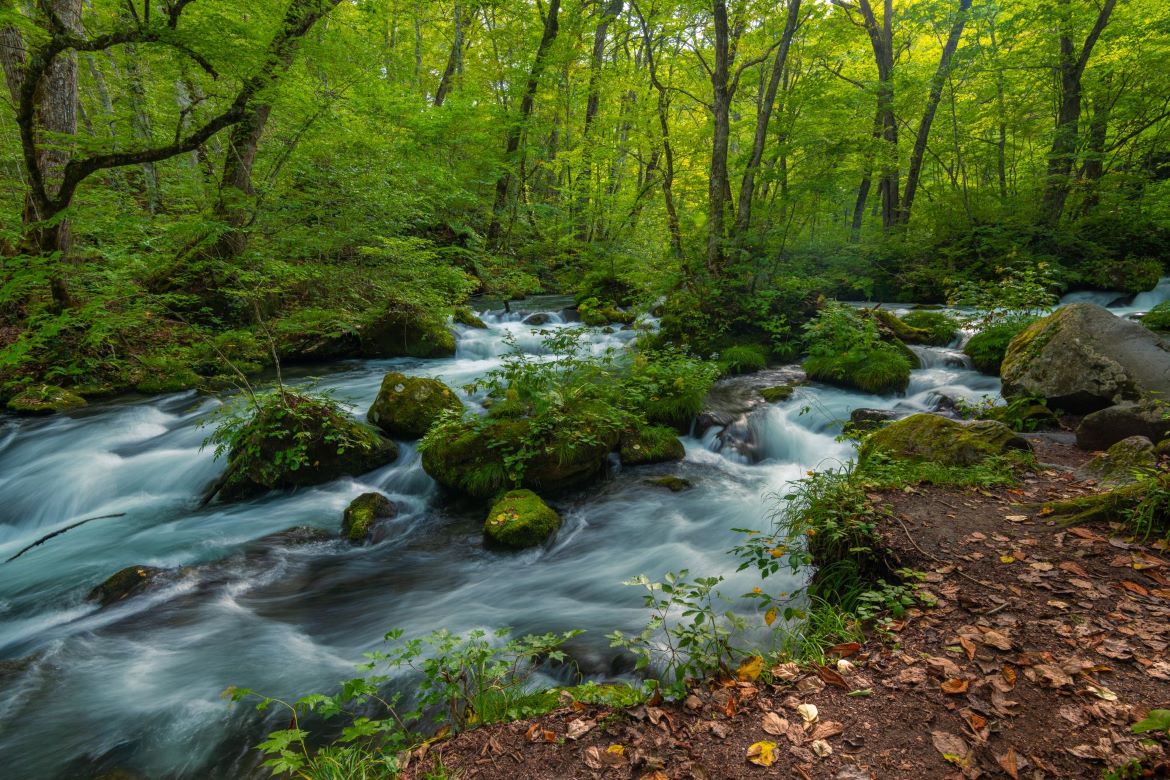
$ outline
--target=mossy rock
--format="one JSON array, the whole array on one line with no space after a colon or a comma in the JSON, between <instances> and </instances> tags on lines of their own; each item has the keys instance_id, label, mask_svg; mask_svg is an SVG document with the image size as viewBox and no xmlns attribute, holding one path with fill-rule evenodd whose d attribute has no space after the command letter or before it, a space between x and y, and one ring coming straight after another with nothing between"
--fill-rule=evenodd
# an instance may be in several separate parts
<instances>
[{"instance_id":1,"label":"mossy rock","mask_svg":"<svg viewBox=\"0 0 1170 780\"><path fill-rule=\"evenodd\" d=\"M1104 451L1119 441L1135 436L1143 436L1151 441L1158 442L1170 435L1170 401L1148 399L1135 404L1123 404L1112 406L1085 416L1078 427L1076 433L1078 447L1092 451Z\"/></svg>"},{"instance_id":2,"label":"mossy rock","mask_svg":"<svg viewBox=\"0 0 1170 780\"><path fill-rule=\"evenodd\" d=\"M87 402L78 395L61 387L50 385L37 385L23 389L9 400L7 406L10 411L27 415L45 415L75 410L86 406Z\"/></svg>"},{"instance_id":3,"label":"mossy rock","mask_svg":"<svg viewBox=\"0 0 1170 780\"><path fill-rule=\"evenodd\" d=\"M1170 332L1170 302L1163 302L1156 306L1142 317L1140 321L1141 324L1151 330L1162 332Z\"/></svg>"},{"instance_id":4,"label":"mossy rock","mask_svg":"<svg viewBox=\"0 0 1170 780\"><path fill-rule=\"evenodd\" d=\"M1012 340L1002 365L1004 397L1036 396L1048 399L1050 405L1074 413L1085 414L1127 401L1136 401L1148 394L1170 398L1170 343L1138 324L1118 317L1100 306L1080 302L1066 306L1049 316L1032 324Z\"/></svg>"},{"instance_id":5,"label":"mossy rock","mask_svg":"<svg viewBox=\"0 0 1170 780\"><path fill-rule=\"evenodd\" d=\"M889 311L882 309L872 309L872 315L879 328L888 341L895 339L906 344L914 344L923 345L932 343L933 337L929 329L916 327Z\"/></svg>"},{"instance_id":6,"label":"mossy rock","mask_svg":"<svg viewBox=\"0 0 1170 780\"><path fill-rule=\"evenodd\" d=\"M995 325L973 335L964 346L964 352L971 360L977 370L987 375L1000 376L1001 368L1008 346L1017 335L1035 321L1034 317Z\"/></svg>"},{"instance_id":7,"label":"mossy rock","mask_svg":"<svg viewBox=\"0 0 1170 780\"><path fill-rule=\"evenodd\" d=\"M917 414L896 421L872 434L864 443L859 452L859 462L863 463L877 453L896 459L929 461L946 466L968 466L977 464L989 457L1004 455L1012 451L1031 451L1031 445L1003 423L992 421L959 422L934 414Z\"/></svg>"},{"instance_id":8,"label":"mossy rock","mask_svg":"<svg viewBox=\"0 0 1170 780\"><path fill-rule=\"evenodd\" d=\"M844 426L846 434L859 434L875 430L890 422L898 419L902 416L899 412L889 409L859 408L851 411L849 420Z\"/></svg>"},{"instance_id":9,"label":"mossy rock","mask_svg":"<svg viewBox=\"0 0 1170 780\"><path fill-rule=\"evenodd\" d=\"M684 491L693 487L693 483L689 480L677 476L669 475L646 480L647 483L657 487L665 488L675 493Z\"/></svg>"},{"instance_id":10,"label":"mossy rock","mask_svg":"<svg viewBox=\"0 0 1170 780\"><path fill-rule=\"evenodd\" d=\"M199 386L203 381L202 377L179 359L169 358L160 358L145 361L141 370L135 372L136 376L135 390L140 393L153 394L178 392Z\"/></svg>"},{"instance_id":11,"label":"mossy rock","mask_svg":"<svg viewBox=\"0 0 1170 780\"><path fill-rule=\"evenodd\" d=\"M795 391L795 387L791 385L780 385L772 387L760 389L759 392L766 402L770 403L774 403L786 401L790 399Z\"/></svg>"},{"instance_id":12,"label":"mossy rock","mask_svg":"<svg viewBox=\"0 0 1170 780\"><path fill-rule=\"evenodd\" d=\"M1085 475L1098 480L1103 486L1114 487L1135 483L1140 479L1139 473L1152 471L1158 462L1154 444L1145 436L1131 436L1116 443L1105 452L1097 456L1083 466L1082 471Z\"/></svg>"},{"instance_id":13,"label":"mossy rock","mask_svg":"<svg viewBox=\"0 0 1170 780\"><path fill-rule=\"evenodd\" d=\"M1059 428L1060 422L1056 414L1043 401L1029 398L1020 398L1009 402L1005 405L992 407L981 414L979 419L999 421L1016 431L1031 431L1052 430Z\"/></svg>"},{"instance_id":14,"label":"mossy rock","mask_svg":"<svg viewBox=\"0 0 1170 780\"><path fill-rule=\"evenodd\" d=\"M642 428L622 436L619 454L623 465L632 466L675 461L685 459L685 448L672 428L660 426Z\"/></svg>"},{"instance_id":15,"label":"mossy rock","mask_svg":"<svg viewBox=\"0 0 1170 780\"><path fill-rule=\"evenodd\" d=\"M293 488L325 483L343 476L355 476L366 473L395 460L398 454L398 445L346 415L325 408L305 410L300 408L303 404L314 404L315 400L285 392L287 404L295 410L295 418L274 402L265 406L247 423L229 454L227 469L210 494L228 500L249 497L272 489ZM286 454L294 440L305 446L302 462L296 462Z\"/></svg>"},{"instance_id":16,"label":"mossy rock","mask_svg":"<svg viewBox=\"0 0 1170 780\"><path fill-rule=\"evenodd\" d=\"M628 325L635 321L635 315L631 312L620 310L612 303L603 303L594 298L587 298L579 303L577 311L582 323L592 327L599 327L616 324Z\"/></svg>"},{"instance_id":17,"label":"mossy rock","mask_svg":"<svg viewBox=\"0 0 1170 780\"><path fill-rule=\"evenodd\" d=\"M958 321L943 312L917 309L909 312L901 319L905 325L915 329L915 333L925 333L925 340L921 343L931 346L944 347L950 344L958 336L960 329Z\"/></svg>"},{"instance_id":18,"label":"mossy rock","mask_svg":"<svg viewBox=\"0 0 1170 780\"><path fill-rule=\"evenodd\" d=\"M474 498L489 499L510 482L502 453L519 451L526 446L531 424L527 418L496 419L493 410L493 418L484 423L469 421L435 441L428 441L422 452L422 465L427 474L446 489ZM586 484L604 471L609 453L619 441L618 431L597 430L595 443L570 446L554 439L545 443L528 461L522 481L522 487L549 492L559 492Z\"/></svg>"},{"instance_id":19,"label":"mossy rock","mask_svg":"<svg viewBox=\"0 0 1170 780\"><path fill-rule=\"evenodd\" d=\"M374 492L360 495L352 501L345 511L341 528L341 535L352 543L359 544L370 538L375 522L380 519L393 518L397 513L397 507L384 495Z\"/></svg>"},{"instance_id":20,"label":"mossy rock","mask_svg":"<svg viewBox=\"0 0 1170 780\"><path fill-rule=\"evenodd\" d=\"M514 490L507 493L494 503L485 522L484 530L487 537L496 542L512 548L525 548L544 544L560 527L562 518L537 495L529 490Z\"/></svg>"},{"instance_id":21,"label":"mossy rock","mask_svg":"<svg viewBox=\"0 0 1170 780\"><path fill-rule=\"evenodd\" d=\"M108 606L135 595L146 589L147 585L159 575L163 570L147 566L131 566L119 571L91 590L87 596L88 600L99 602L103 607Z\"/></svg>"},{"instance_id":22,"label":"mossy rock","mask_svg":"<svg viewBox=\"0 0 1170 780\"><path fill-rule=\"evenodd\" d=\"M360 331L361 352L363 357L378 358L404 357L434 358L454 356L456 349L455 337L443 319L430 312L411 309L393 309L383 314Z\"/></svg>"},{"instance_id":23,"label":"mossy rock","mask_svg":"<svg viewBox=\"0 0 1170 780\"><path fill-rule=\"evenodd\" d=\"M384 377L377 397L367 414L367 419L390 437L404 439L416 439L422 437L436 420L446 411L462 412L463 404L451 389L438 380L424 377L409 377L399 372L389 372Z\"/></svg>"},{"instance_id":24,"label":"mossy rock","mask_svg":"<svg viewBox=\"0 0 1170 780\"><path fill-rule=\"evenodd\" d=\"M488 327L481 318L468 306L459 306L454 309L453 318L454 322L470 327L480 329L485 329Z\"/></svg>"},{"instance_id":25,"label":"mossy rock","mask_svg":"<svg viewBox=\"0 0 1170 780\"><path fill-rule=\"evenodd\" d=\"M843 354L810 356L804 361L803 367L809 379L880 395L903 393L908 387L913 364L902 351L907 349L903 343L900 347L880 342L868 351L853 351Z\"/></svg>"}]
</instances>

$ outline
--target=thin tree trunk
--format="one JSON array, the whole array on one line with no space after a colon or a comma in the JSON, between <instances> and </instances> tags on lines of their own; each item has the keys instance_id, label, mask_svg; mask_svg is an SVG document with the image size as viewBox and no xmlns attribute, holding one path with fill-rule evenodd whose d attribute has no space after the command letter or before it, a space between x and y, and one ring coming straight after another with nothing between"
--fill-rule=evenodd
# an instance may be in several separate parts
<instances>
[{"instance_id":1,"label":"thin tree trunk","mask_svg":"<svg viewBox=\"0 0 1170 780\"><path fill-rule=\"evenodd\" d=\"M454 6L454 37L446 66L434 98L434 107L441 107L445 101L451 90L456 75L462 72L462 59L468 36L467 29L476 12L475 8L465 14L461 3L457 1Z\"/></svg>"},{"instance_id":2,"label":"thin tree trunk","mask_svg":"<svg viewBox=\"0 0 1170 780\"><path fill-rule=\"evenodd\" d=\"M533 110L542 72L546 64L548 52L555 40L559 30L560 0L550 0L543 31L531 68L521 103L517 120L508 129L505 151L505 165L510 166L515 160L529 119ZM501 217L507 205L512 176L507 166L497 180L491 221L487 234L487 239L491 244L497 242L501 232Z\"/></svg>"},{"instance_id":3,"label":"thin tree trunk","mask_svg":"<svg viewBox=\"0 0 1170 780\"><path fill-rule=\"evenodd\" d=\"M579 238L583 240L588 237L592 220L589 211L589 193L592 189L593 155L593 146L591 142L591 129L600 108L600 94L602 66L606 41L610 25L621 13L624 7L624 0L612 0L601 11L601 17L595 29L590 65L590 74L582 140L582 170L578 177L579 196L577 200L578 219L577 232Z\"/></svg>"},{"instance_id":4,"label":"thin tree trunk","mask_svg":"<svg viewBox=\"0 0 1170 780\"><path fill-rule=\"evenodd\" d=\"M912 154L898 219L901 224L909 223L922 169L931 127L941 98L944 85L951 66L951 61L960 41L967 19L972 0L959 0L958 13L942 52L938 67L932 79L928 101L921 120Z\"/></svg>"},{"instance_id":5,"label":"thin tree trunk","mask_svg":"<svg viewBox=\"0 0 1170 780\"><path fill-rule=\"evenodd\" d=\"M711 73L711 81L713 89L711 108L714 118L711 161L709 170L708 217L708 239L706 257L707 271L713 274L721 273L724 258L725 220L729 181L727 165L730 130L730 95L729 85L731 62L730 35L726 0L713 0L713 10L715 37L714 42L714 66Z\"/></svg>"},{"instance_id":6,"label":"thin tree trunk","mask_svg":"<svg viewBox=\"0 0 1170 780\"><path fill-rule=\"evenodd\" d=\"M675 172L669 122L670 93L667 86L659 79L655 51L655 45L649 24L639 7L635 4L642 30L650 79L657 93L656 110L661 136L663 163L661 184L667 216L668 229L672 254L677 259L681 260L683 256L681 229L673 192L673 185Z\"/></svg>"}]
</instances>

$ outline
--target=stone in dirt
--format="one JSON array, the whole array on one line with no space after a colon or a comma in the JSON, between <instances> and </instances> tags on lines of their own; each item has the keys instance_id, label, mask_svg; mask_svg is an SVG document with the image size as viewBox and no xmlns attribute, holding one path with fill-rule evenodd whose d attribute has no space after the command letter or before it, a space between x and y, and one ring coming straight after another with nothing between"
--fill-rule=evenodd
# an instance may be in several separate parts
<instances>
[{"instance_id":1,"label":"stone in dirt","mask_svg":"<svg viewBox=\"0 0 1170 780\"><path fill-rule=\"evenodd\" d=\"M1087 415L1082 421L1076 432L1078 447L1091 451L1104 450L1116 443L1133 436L1143 436L1154 442L1159 442L1170 434L1170 404L1160 400L1147 400L1142 402L1115 405Z\"/></svg>"},{"instance_id":2,"label":"stone in dirt","mask_svg":"<svg viewBox=\"0 0 1170 780\"><path fill-rule=\"evenodd\" d=\"M561 526L561 517L538 496L530 490L515 490L507 493L493 505L485 522L485 535L493 541L509 547L524 548L544 544Z\"/></svg>"},{"instance_id":3,"label":"stone in dirt","mask_svg":"<svg viewBox=\"0 0 1170 780\"><path fill-rule=\"evenodd\" d=\"M458 412L463 410L463 404L449 387L435 379L423 377L409 377L399 372L389 372L384 377L377 397L368 412L367 419L390 437L405 439L420 439L443 412L449 411Z\"/></svg>"},{"instance_id":4,"label":"stone in dirt","mask_svg":"<svg viewBox=\"0 0 1170 780\"><path fill-rule=\"evenodd\" d=\"M1095 304L1079 303L1066 306L1049 316L1032 324L1012 340L1002 365L1004 397L1038 396L1048 399L1050 406L1074 413L1090 413L1125 401L1136 401L1150 393L1170 398L1170 342L1138 324L1118 317Z\"/></svg>"},{"instance_id":5,"label":"stone in dirt","mask_svg":"<svg viewBox=\"0 0 1170 780\"><path fill-rule=\"evenodd\" d=\"M1105 452L1092 459L1083 467L1082 472L1085 476L1098 480L1104 487L1115 487L1134 483L1139 480L1138 474L1142 471L1152 469L1157 463L1154 445L1149 439L1143 436L1132 436L1117 442Z\"/></svg>"},{"instance_id":6,"label":"stone in dirt","mask_svg":"<svg viewBox=\"0 0 1170 780\"><path fill-rule=\"evenodd\" d=\"M376 520L391 518L397 515L397 507L384 495L374 492L359 495L346 509L343 518L341 529L342 536L352 543L358 544L369 539Z\"/></svg>"},{"instance_id":7,"label":"stone in dirt","mask_svg":"<svg viewBox=\"0 0 1170 780\"><path fill-rule=\"evenodd\" d=\"M942 465L971 466L989 457L1007 454L1011 451L1031 451L1031 444L1002 423L990 421L958 422L935 414L916 414L895 422L873 434L863 445L859 453L859 461L863 462L876 453L899 459L928 460Z\"/></svg>"}]
</instances>

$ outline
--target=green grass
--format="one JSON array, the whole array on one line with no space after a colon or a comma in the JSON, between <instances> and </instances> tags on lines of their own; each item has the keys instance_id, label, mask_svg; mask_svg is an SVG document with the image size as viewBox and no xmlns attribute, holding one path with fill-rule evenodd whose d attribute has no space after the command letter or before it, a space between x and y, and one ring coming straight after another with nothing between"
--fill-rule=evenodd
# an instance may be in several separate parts
<instances>
[{"instance_id":1,"label":"green grass","mask_svg":"<svg viewBox=\"0 0 1170 780\"><path fill-rule=\"evenodd\" d=\"M840 354L815 354L806 358L803 367L810 380L851 387L870 393L881 395L903 392L909 384L911 364L907 358L895 345L879 343L867 350L856 349Z\"/></svg>"},{"instance_id":2,"label":"green grass","mask_svg":"<svg viewBox=\"0 0 1170 780\"><path fill-rule=\"evenodd\" d=\"M739 375L751 373L767 368L768 360L768 350L766 346L751 344L753 345L739 345L728 347L721 352L718 362L724 375Z\"/></svg>"}]
</instances>

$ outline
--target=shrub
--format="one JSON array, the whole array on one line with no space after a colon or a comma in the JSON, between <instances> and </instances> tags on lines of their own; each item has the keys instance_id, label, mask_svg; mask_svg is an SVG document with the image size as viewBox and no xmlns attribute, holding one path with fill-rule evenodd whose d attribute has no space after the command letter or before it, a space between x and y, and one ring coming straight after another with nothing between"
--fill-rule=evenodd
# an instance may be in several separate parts
<instances>
[{"instance_id":1,"label":"shrub","mask_svg":"<svg viewBox=\"0 0 1170 780\"><path fill-rule=\"evenodd\" d=\"M803 367L811 379L856 388L867 392L879 394L904 391L908 385L912 363L905 353L906 347L899 342L889 343L881 341L876 323L871 319L842 304L833 303L825 306L817 317L805 326L808 354Z\"/></svg>"},{"instance_id":2,"label":"shrub","mask_svg":"<svg viewBox=\"0 0 1170 780\"><path fill-rule=\"evenodd\" d=\"M953 317L943 312L924 310L914 310L906 314L902 319L906 324L919 329L927 331L928 337L926 343L935 346L948 346L959 334L960 323Z\"/></svg>"},{"instance_id":3,"label":"shrub","mask_svg":"<svg viewBox=\"0 0 1170 780\"><path fill-rule=\"evenodd\" d=\"M1157 305L1141 319L1141 324L1152 330L1165 332L1170 330L1170 300Z\"/></svg>"},{"instance_id":4,"label":"shrub","mask_svg":"<svg viewBox=\"0 0 1170 780\"><path fill-rule=\"evenodd\" d=\"M753 344L729 346L720 353L719 364L724 374L731 375L737 375L753 373L767 368L768 360L768 350L765 346Z\"/></svg>"},{"instance_id":5,"label":"shrub","mask_svg":"<svg viewBox=\"0 0 1170 780\"><path fill-rule=\"evenodd\" d=\"M970 358L977 369L983 373L998 376L1009 344L1016 336L1038 319L1034 317L1024 317L1002 321L983 330L971 337L964 347L965 354Z\"/></svg>"}]
</instances>

